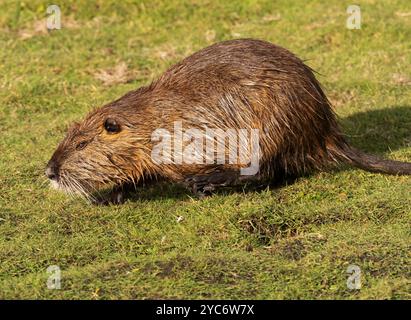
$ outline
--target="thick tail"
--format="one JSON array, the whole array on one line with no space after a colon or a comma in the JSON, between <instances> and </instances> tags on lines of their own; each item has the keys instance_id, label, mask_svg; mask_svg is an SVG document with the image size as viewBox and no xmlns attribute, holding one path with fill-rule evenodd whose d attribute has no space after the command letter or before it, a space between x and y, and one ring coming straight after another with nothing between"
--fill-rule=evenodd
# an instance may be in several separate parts
<instances>
[{"instance_id":1,"label":"thick tail","mask_svg":"<svg viewBox=\"0 0 411 320\"><path fill-rule=\"evenodd\" d=\"M362 169L367 171L379 173L398 175L411 175L411 163L392 160L384 159L374 155L367 154L362 151L347 145L346 145L343 150L345 161L354 166Z\"/></svg>"}]
</instances>

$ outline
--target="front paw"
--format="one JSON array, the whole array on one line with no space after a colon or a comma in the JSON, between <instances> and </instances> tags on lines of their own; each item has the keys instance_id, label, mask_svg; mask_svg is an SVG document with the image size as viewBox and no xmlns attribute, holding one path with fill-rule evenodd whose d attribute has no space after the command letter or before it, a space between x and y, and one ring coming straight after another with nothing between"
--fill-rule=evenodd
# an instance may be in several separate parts
<instances>
[{"instance_id":1,"label":"front paw","mask_svg":"<svg viewBox=\"0 0 411 320\"><path fill-rule=\"evenodd\" d=\"M184 184L186 188L187 188L194 194L200 198L203 198L212 194L212 193L215 189L215 186L213 184L209 183L209 176L203 175L195 175L187 177L184 181Z\"/></svg>"},{"instance_id":2,"label":"front paw","mask_svg":"<svg viewBox=\"0 0 411 320\"><path fill-rule=\"evenodd\" d=\"M121 190L116 190L112 191L108 194L104 196L99 196L93 199L93 204L98 205L106 206L111 205L119 205L125 202L124 192Z\"/></svg>"}]
</instances>

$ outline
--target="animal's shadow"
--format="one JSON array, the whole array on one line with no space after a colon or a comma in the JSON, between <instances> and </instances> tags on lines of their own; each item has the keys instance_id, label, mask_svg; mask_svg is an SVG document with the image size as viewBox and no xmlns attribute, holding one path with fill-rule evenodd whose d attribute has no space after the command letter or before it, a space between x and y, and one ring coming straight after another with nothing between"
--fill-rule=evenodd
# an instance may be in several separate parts
<instances>
[{"instance_id":1,"label":"animal's shadow","mask_svg":"<svg viewBox=\"0 0 411 320\"><path fill-rule=\"evenodd\" d=\"M346 135L349 142L354 146L368 153L372 153L382 155L390 150L394 151L405 147L408 139L408 145L411 141L411 106L394 106L388 108L357 113L345 118L338 119L342 129Z\"/></svg>"},{"instance_id":2,"label":"animal's shadow","mask_svg":"<svg viewBox=\"0 0 411 320\"><path fill-rule=\"evenodd\" d=\"M410 142L411 138L411 106L395 106L384 109L373 110L357 113L345 118L339 118L339 123L350 144L368 153L383 155L389 150L394 151L400 149L406 145L406 141ZM139 187L135 190L127 192L126 196L127 200L135 201L148 200L158 200L166 198L172 198L178 200L186 200L197 197L183 187L165 182L151 182L146 185ZM214 193L221 194L230 194L238 192L253 192L264 189L268 186L271 188L278 188L285 185L291 184L299 177L286 177L282 179L270 182L258 184L250 184L240 187L219 189ZM350 170L350 168L343 167L335 170Z\"/></svg>"}]
</instances>

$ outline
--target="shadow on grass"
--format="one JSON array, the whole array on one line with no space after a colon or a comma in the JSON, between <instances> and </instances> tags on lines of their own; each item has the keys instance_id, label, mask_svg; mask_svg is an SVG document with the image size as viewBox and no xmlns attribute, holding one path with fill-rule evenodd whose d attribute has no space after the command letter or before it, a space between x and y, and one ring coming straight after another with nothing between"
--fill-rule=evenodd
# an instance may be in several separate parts
<instances>
[{"instance_id":1,"label":"shadow on grass","mask_svg":"<svg viewBox=\"0 0 411 320\"><path fill-rule=\"evenodd\" d=\"M389 150L394 151L404 147L404 141L411 138L411 106L395 106L388 108L357 113L345 118L339 119L339 122L350 143L354 146L366 152L380 155ZM174 185L164 182L149 182L147 185L127 193L127 199L132 201L151 200L160 200L166 198L171 198L177 200L187 200L197 197L184 188L178 185ZM300 177L286 177L275 181L255 184L232 188L225 188L216 190L215 194L226 195L241 192L257 192L267 188L274 189L292 184ZM350 170L349 166L333 170L334 171Z\"/></svg>"},{"instance_id":2,"label":"shadow on grass","mask_svg":"<svg viewBox=\"0 0 411 320\"><path fill-rule=\"evenodd\" d=\"M354 146L366 152L378 154L382 154L389 150L394 151L405 147L405 139L411 140L411 106L396 106L388 108L357 113L345 118L339 120L341 126L343 131L347 136L347 140Z\"/></svg>"}]
</instances>

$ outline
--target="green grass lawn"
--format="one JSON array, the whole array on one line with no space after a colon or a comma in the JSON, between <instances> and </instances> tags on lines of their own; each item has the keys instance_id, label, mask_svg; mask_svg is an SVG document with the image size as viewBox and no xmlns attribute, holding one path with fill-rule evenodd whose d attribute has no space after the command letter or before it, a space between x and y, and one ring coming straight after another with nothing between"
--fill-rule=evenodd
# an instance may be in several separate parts
<instances>
[{"instance_id":1,"label":"green grass lawn","mask_svg":"<svg viewBox=\"0 0 411 320\"><path fill-rule=\"evenodd\" d=\"M130 90L150 82L169 66L199 49L218 41L236 38L253 37L270 41L290 49L320 73L318 77L335 107L342 126L352 144L366 151L405 161L411 161L411 6L409 1L357 1L362 11L362 27L358 30L346 29L347 7L352 1L217 1L203 0L181 1L55 1L62 10L62 30L44 31L47 1L6 1L0 5L0 298L81 299L221 298L244 299L411 299L411 178L407 176L388 176L347 168L338 171L312 174L286 186L258 191L223 191L200 201L179 187L164 184L147 188L121 206L96 207L81 199L71 198L50 189L43 174L46 163L71 122L80 119L92 108L109 102ZM61 269L61 290L50 290L46 285L49 265L58 265ZM361 270L361 290L347 289L347 267L356 264Z\"/></svg>"}]
</instances>

